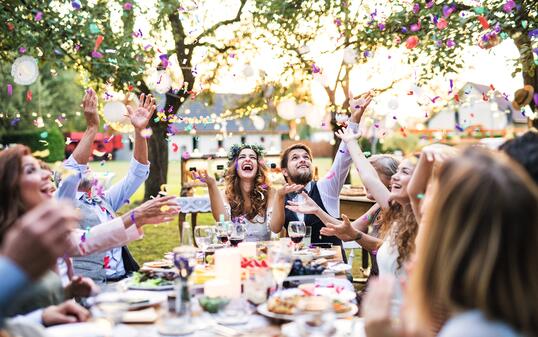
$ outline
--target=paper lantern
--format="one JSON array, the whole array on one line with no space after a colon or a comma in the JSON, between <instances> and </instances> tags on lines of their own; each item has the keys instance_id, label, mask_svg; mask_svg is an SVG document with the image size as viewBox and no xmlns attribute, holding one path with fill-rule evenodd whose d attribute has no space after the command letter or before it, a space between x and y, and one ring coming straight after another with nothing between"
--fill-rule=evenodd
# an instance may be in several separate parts
<instances>
[{"instance_id":1,"label":"paper lantern","mask_svg":"<svg viewBox=\"0 0 538 337\"><path fill-rule=\"evenodd\" d=\"M263 130L265 126L265 121L262 117L255 115L250 116L250 117L253 124L257 131L258 130Z\"/></svg>"},{"instance_id":2,"label":"paper lantern","mask_svg":"<svg viewBox=\"0 0 538 337\"><path fill-rule=\"evenodd\" d=\"M411 36L409 36L406 41L406 48L411 49L415 48L419 43L419 38L415 35Z\"/></svg>"},{"instance_id":3,"label":"paper lantern","mask_svg":"<svg viewBox=\"0 0 538 337\"><path fill-rule=\"evenodd\" d=\"M357 52L355 49L349 47L344 50L343 60L345 64L353 64L356 62Z\"/></svg>"},{"instance_id":4,"label":"paper lantern","mask_svg":"<svg viewBox=\"0 0 538 337\"><path fill-rule=\"evenodd\" d=\"M36 59L30 56L21 56L15 60L12 66L11 73L14 79L14 82L20 85L30 85L35 82L39 74L39 71Z\"/></svg>"},{"instance_id":5,"label":"paper lantern","mask_svg":"<svg viewBox=\"0 0 538 337\"><path fill-rule=\"evenodd\" d=\"M164 94L170 90L172 85L172 81L170 77L167 72L163 70L161 70L154 72L151 76L149 82L150 89L154 90L160 94Z\"/></svg>"},{"instance_id":6,"label":"paper lantern","mask_svg":"<svg viewBox=\"0 0 538 337\"><path fill-rule=\"evenodd\" d=\"M295 108L295 118L301 118L305 116L311 112L313 108L313 105L305 102L306 103L301 103L296 105Z\"/></svg>"},{"instance_id":7,"label":"paper lantern","mask_svg":"<svg viewBox=\"0 0 538 337\"><path fill-rule=\"evenodd\" d=\"M244 77L252 77L254 74L254 69L250 64L246 64L243 69L243 73Z\"/></svg>"},{"instance_id":8,"label":"paper lantern","mask_svg":"<svg viewBox=\"0 0 538 337\"><path fill-rule=\"evenodd\" d=\"M277 112L280 117L287 120L290 120L295 118L295 112L296 104L294 100L290 99L285 99L281 101L280 101L277 106Z\"/></svg>"},{"instance_id":9,"label":"paper lantern","mask_svg":"<svg viewBox=\"0 0 538 337\"><path fill-rule=\"evenodd\" d=\"M314 128L320 128L322 127L322 123L325 117L326 113L325 109L324 107L314 106L312 110L307 114L306 114L305 118L308 125Z\"/></svg>"},{"instance_id":10,"label":"paper lantern","mask_svg":"<svg viewBox=\"0 0 538 337\"><path fill-rule=\"evenodd\" d=\"M129 118L125 116L128 112L126 107L123 102L117 101L109 101L104 105L103 112L104 117L107 122L112 123L120 123L122 124L129 123Z\"/></svg>"},{"instance_id":11,"label":"paper lantern","mask_svg":"<svg viewBox=\"0 0 538 337\"><path fill-rule=\"evenodd\" d=\"M399 103L398 99L393 97L388 102L388 107L393 110L395 110L399 107Z\"/></svg>"}]
</instances>

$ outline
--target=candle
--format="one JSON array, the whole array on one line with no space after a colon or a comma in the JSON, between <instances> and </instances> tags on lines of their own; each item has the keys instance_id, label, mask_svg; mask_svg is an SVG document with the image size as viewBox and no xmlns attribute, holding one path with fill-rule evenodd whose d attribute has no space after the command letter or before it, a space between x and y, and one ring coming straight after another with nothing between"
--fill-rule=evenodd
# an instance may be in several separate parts
<instances>
[{"instance_id":1,"label":"candle","mask_svg":"<svg viewBox=\"0 0 538 337\"><path fill-rule=\"evenodd\" d=\"M204 285L204 295L208 297L227 297L228 289L230 286L229 282L228 282L224 280L215 279L213 280L208 280Z\"/></svg>"},{"instance_id":2,"label":"candle","mask_svg":"<svg viewBox=\"0 0 538 337\"><path fill-rule=\"evenodd\" d=\"M238 248L242 257L248 258L252 257L256 257L257 253L257 248L256 242L242 242L238 244Z\"/></svg>"},{"instance_id":3,"label":"candle","mask_svg":"<svg viewBox=\"0 0 538 337\"><path fill-rule=\"evenodd\" d=\"M241 294L241 258L239 249L233 248L227 248L223 249L215 250L215 271L216 279L229 283L229 284L226 290L226 297L231 298L239 298Z\"/></svg>"}]
</instances>

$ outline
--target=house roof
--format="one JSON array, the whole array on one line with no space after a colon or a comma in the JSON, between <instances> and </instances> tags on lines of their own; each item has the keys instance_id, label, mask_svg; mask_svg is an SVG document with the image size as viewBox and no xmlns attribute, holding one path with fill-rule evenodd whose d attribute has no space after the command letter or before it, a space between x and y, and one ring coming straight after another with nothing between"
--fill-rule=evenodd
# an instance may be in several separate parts
<instances>
[{"instance_id":1,"label":"house roof","mask_svg":"<svg viewBox=\"0 0 538 337\"><path fill-rule=\"evenodd\" d=\"M494 97L490 98L490 101L497 103L498 109L502 111L507 110L514 111L510 101L503 95L498 91L494 89ZM464 85L463 85L459 91L460 97L465 97L460 93L464 92L464 89L469 86L473 86L478 91L481 93L488 93L492 88L489 86L472 82L468 82Z\"/></svg>"},{"instance_id":2,"label":"house roof","mask_svg":"<svg viewBox=\"0 0 538 337\"><path fill-rule=\"evenodd\" d=\"M275 117L266 112L260 113L259 117L263 118L266 126L261 130L257 130L251 118L249 117L244 117L232 120L227 120L220 123L215 123L211 116L220 116L228 110L235 108L240 100L246 97L246 95L230 94L214 94L210 103L208 98L200 98L199 96L194 100L187 100L179 109L177 115L183 117L190 119L195 118L200 119L205 118L210 122L191 125L185 121L172 124L179 134L184 133L188 133L192 126L200 133L219 133L223 129L215 129L215 124L220 124L224 124L227 132L260 134L261 133L285 133L289 132L289 125L271 121Z\"/></svg>"}]
</instances>

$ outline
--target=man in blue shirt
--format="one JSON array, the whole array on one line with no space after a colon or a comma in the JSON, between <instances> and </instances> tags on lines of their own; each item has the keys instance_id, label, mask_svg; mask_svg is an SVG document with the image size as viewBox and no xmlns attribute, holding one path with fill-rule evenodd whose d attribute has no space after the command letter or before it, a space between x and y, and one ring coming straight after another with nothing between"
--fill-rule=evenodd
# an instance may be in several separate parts
<instances>
[{"instance_id":1,"label":"man in blue shirt","mask_svg":"<svg viewBox=\"0 0 538 337\"><path fill-rule=\"evenodd\" d=\"M84 113L87 121L87 129L75 152L64 162L64 167L74 172L59 188L57 197L75 199L77 208L81 211L82 217L80 228L84 229L104 223L116 218L115 212L128 202L130 198L147 178L149 174L149 167L147 141L144 132L155 109L155 101L151 95L140 95L140 105L135 109L127 106L130 119L135 131L134 152L127 175L120 181L104 192L99 190L87 173L88 169L87 165L91 152L91 147L99 125L99 116L95 113L97 102L96 93L89 89L83 102ZM138 269L138 265L129 252L126 246L111 249L106 252L95 253L87 256L74 258L74 268L75 274L91 278L97 282L116 281L126 277L129 273ZM137 219L132 219L134 223Z\"/></svg>"}]
</instances>

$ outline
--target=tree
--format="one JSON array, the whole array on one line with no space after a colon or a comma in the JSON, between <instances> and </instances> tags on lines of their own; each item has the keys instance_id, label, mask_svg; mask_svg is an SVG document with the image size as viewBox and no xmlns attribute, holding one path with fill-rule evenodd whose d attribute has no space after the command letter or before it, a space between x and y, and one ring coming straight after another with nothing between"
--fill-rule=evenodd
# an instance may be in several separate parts
<instances>
[{"instance_id":1,"label":"tree","mask_svg":"<svg viewBox=\"0 0 538 337\"><path fill-rule=\"evenodd\" d=\"M217 56L239 46L237 33L230 37L216 39L215 35L224 27L239 24L247 0L234 1L235 9L233 17L218 21L211 20L216 9L212 6L206 6L201 23L192 12L199 10L196 1L184 2L179 6L176 1L159 1L156 7L144 8L144 2L135 3L99 0L93 6L84 1L24 1L0 4L0 17L5 24L0 25L0 59L11 63L23 47L26 53L38 58L40 66L51 64L60 69L76 69L84 79L83 84L97 84L104 90L108 89L149 93L153 83L148 83L147 72L152 66L152 62L158 55L161 60L160 69L165 68L168 61L174 57L181 68L181 74L175 74L184 79L178 88L167 90L165 108L151 122L153 136L149 138L149 158L152 164L149 177L145 185L145 199L157 194L167 178L168 158L168 124L178 119L174 115L185 100L195 97L202 88L202 81L196 86L196 60L216 60L205 81L215 80L214 75L222 64ZM138 16L148 21L152 29L144 34L135 24ZM171 37L171 50L166 50L166 37ZM248 38L248 30L243 30L239 38ZM146 16L156 12L156 18ZM204 52L206 57L194 56ZM120 20L114 20L119 15Z\"/></svg>"},{"instance_id":2,"label":"tree","mask_svg":"<svg viewBox=\"0 0 538 337\"><path fill-rule=\"evenodd\" d=\"M379 24L383 24L385 28L383 32L386 41L392 41L391 46L406 45L410 52L409 62L418 62L422 64L422 72L419 77L424 81L431 79L435 75L453 73L461 69L465 61L463 57L463 46L477 45L484 49L493 48L503 40L512 39L521 56L514 63L513 76L521 71L525 83L538 89L538 62L533 54L538 46L538 8L535 1L487 0L480 2L475 6L470 6L468 1L455 1L450 3L442 1L429 1L425 3L411 3L400 1L391 2L393 9L388 17L379 19ZM538 119L534 119L534 125L538 127ZM535 102L531 102L531 108L536 108Z\"/></svg>"},{"instance_id":3,"label":"tree","mask_svg":"<svg viewBox=\"0 0 538 337\"><path fill-rule=\"evenodd\" d=\"M257 27L264 30L266 39L274 44L278 56L287 60L283 76L307 83L309 80L320 79L328 99L332 130L336 131L339 127L336 118L337 114L346 113L349 107L350 75L355 65L367 62L372 50L378 45L384 45L389 44L388 39L379 28L369 26L374 19L375 15L362 15L371 12L369 7L370 1L347 1L343 0L335 1L313 0L307 1L285 0L257 0L254 15L254 21ZM335 78L327 78L323 71L316 63L315 58L324 54L332 55L338 64ZM330 35L334 37L331 42L325 43L324 48L318 55L312 55L308 45L319 43L319 39L322 34ZM393 85L393 81L380 88L373 88L379 93L389 90ZM336 138L336 143L333 147L333 155L336 154L340 140ZM344 98L340 103L337 98L340 93Z\"/></svg>"}]
</instances>

